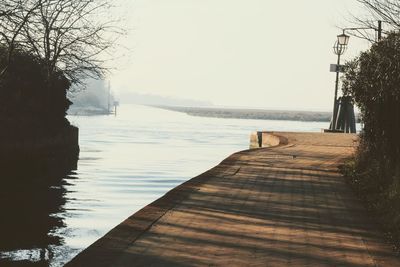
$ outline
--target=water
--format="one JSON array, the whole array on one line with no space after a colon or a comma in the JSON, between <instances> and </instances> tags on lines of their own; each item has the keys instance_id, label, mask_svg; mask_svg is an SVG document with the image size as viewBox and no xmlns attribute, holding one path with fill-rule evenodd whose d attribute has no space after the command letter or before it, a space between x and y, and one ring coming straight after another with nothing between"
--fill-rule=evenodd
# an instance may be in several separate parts
<instances>
[{"instance_id":1,"label":"water","mask_svg":"<svg viewBox=\"0 0 400 267\"><path fill-rule=\"evenodd\" d=\"M174 187L214 166L234 152L248 148L250 132L258 130L296 131L320 132L322 128L328 127L328 123L283 121L227 119L194 117L182 113L141 106L122 105L118 111L118 116L94 116L84 117L70 116L69 120L80 129L80 157L77 171L68 174L64 173L53 174L44 183L19 185L18 188L11 188L2 200L8 208L0 214L9 219L5 236L0 237L0 265L20 266L23 262L26 266L61 266L130 215L161 196ZM19 199L14 204L6 203L8 198Z\"/></svg>"}]
</instances>

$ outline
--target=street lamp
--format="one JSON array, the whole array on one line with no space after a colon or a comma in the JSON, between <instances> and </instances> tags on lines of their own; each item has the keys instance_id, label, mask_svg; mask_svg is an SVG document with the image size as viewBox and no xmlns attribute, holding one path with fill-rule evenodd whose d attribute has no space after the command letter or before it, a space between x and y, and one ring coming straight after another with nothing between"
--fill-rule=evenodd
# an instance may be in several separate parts
<instances>
[{"instance_id":1,"label":"street lamp","mask_svg":"<svg viewBox=\"0 0 400 267\"><path fill-rule=\"evenodd\" d=\"M378 21L377 28L373 27L344 28L342 34L337 35L337 39L333 48L334 52L337 56L337 65L331 64L331 71L336 73L335 91L334 100L332 119L329 131L341 131L343 127L343 123L348 123L342 119L344 115L342 108L339 113L339 101L337 98L339 83L339 73L343 71L343 66L340 65L340 58L346 50L349 42L350 36L345 34L346 30L347 32L354 31L362 35L361 39L366 37L360 31L374 30L376 34L376 41L380 41L382 37L382 21ZM352 106L351 108L352 112L352 119L350 119L352 122L353 130L355 133L355 124L354 111ZM342 101L341 107L344 105L349 106ZM361 37L353 34L354 37Z\"/></svg>"},{"instance_id":2,"label":"street lamp","mask_svg":"<svg viewBox=\"0 0 400 267\"><path fill-rule=\"evenodd\" d=\"M335 42L334 49L334 53L338 56L337 61L336 70L335 68L336 73L335 90L333 112L331 124L329 129L333 131L336 130L336 125L338 110L337 96L338 92L339 82L339 74L341 70L340 62L340 58L344 53L347 47L350 37L351 36L346 35L343 30L343 33L337 36L337 41Z\"/></svg>"},{"instance_id":3,"label":"street lamp","mask_svg":"<svg viewBox=\"0 0 400 267\"><path fill-rule=\"evenodd\" d=\"M346 35L343 31L343 33L337 36L337 41L339 45L342 45L347 46L349 41L350 36Z\"/></svg>"}]
</instances>

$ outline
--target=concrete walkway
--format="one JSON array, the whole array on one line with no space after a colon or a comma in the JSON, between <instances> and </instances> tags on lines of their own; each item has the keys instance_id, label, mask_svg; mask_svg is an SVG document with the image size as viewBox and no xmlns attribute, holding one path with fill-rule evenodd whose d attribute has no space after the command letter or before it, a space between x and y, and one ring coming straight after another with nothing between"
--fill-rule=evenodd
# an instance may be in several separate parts
<instances>
[{"instance_id":1,"label":"concrete walkway","mask_svg":"<svg viewBox=\"0 0 400 267\"><path fill-rule=\"evenodd\" d=\"M240 152L232 155L216 167L176 188L163 197L133 215L76 257L68 266L273 266L400 266L400 259L393 254L390 246L386 245L373 222L365 213L337 171L338 164L354 150L355 135L330 134L274 133L288 138L288 144L275 147Z\"/></svg>"}]
</instances>

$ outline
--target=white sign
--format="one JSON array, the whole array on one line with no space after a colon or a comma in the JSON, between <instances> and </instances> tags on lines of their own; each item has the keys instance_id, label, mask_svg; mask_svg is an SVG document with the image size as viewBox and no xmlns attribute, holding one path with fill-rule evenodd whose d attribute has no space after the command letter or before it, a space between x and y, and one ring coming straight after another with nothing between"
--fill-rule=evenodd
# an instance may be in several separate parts
<instances>
[{"instance_id":1,"label":"white sign","mask_svg":"<svg viewBox=\"0 0 400 267\"><path fill-rule=\"evenodd\" d=\"M344 65L330 64L330 72L344 72Z\"/></svg>"}]
</instances>

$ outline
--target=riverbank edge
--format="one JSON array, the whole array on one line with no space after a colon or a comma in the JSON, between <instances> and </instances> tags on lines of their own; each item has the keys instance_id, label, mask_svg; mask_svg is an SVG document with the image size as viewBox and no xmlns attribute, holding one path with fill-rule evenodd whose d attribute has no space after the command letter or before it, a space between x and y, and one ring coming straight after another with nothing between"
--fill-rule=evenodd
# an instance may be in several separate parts
<instances>
[{"instance_id":1,"label":"riverbank edge","mask_svg":"<svg viewBox=\"0 0 400 267\"><path fill-rule=\"evenodd\" d=\"M80 253L64 266L66 267L77 266L91 266L95 263L97 267L106 266L111 266L115 259L124 252L124 250L134 243L138 239L158 221L165 214L172 209L191 193L197 190L220 172L237 162L241 156L254 149L247 149L232 154L217 165L201 174L168 191L165 195L154 201L129 217L91 245ZM276 147L282 147L291 146L295 143L301 143L305 140L306 143L313 142L309 140L310 134L323 135L337 135L333 133L279 132L271 131L263 131L263 133L269 136L276 136L278 140L284 140L271 146L259 148L257 149L270 149ZM347 137L353 138L351 134Z\"/></svg>"},{"instance_id":2,"label":"riverbank edge","mask_svg":"<svg viewBox=\"0 0 400 267\"><path fill-rule=\"evenodd\" d=\"M321 111L304 111L282 110L247 109L243 108L235 108L213 107L192 107L176 106L154 105L149 105L147 106L171 111L184 113L190 116L211 118L234 119L239 119L268 120L291 121L314 122L330 122L331 112Z\"/></svg>"},{"instance_id":3,"label":"riverbank edge","mask_svg":"<svg viewBox=\"0 0 400 267\"><path fill-rule=\"evenodd\" d=\"M75 266L88 266L93 263L93 259L96 259L97 266L111 266L112 261L120 255L122 251L134 242L164 215L189 194L194 191L199 189L201 185L206 183L216 173L221 166L234 164L240 153L244 152L249 150L244 150L232 154L217 165L201 174L181 184L167 192L166 194L141 209L129 217L100 238L65 265L66 267Z\"/></svg>"}]
</instances>

